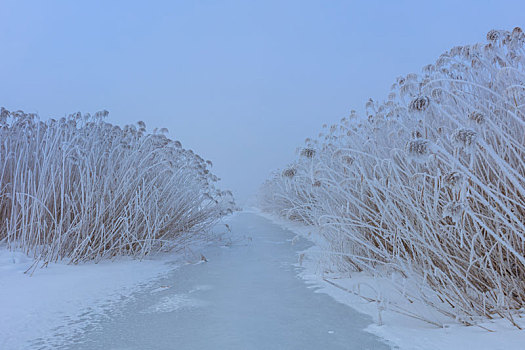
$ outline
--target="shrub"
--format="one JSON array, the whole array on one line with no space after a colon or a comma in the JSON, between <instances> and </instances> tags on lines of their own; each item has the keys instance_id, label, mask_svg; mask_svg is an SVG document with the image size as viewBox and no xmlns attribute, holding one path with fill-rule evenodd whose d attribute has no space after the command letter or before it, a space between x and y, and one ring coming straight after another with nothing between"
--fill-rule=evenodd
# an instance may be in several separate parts
<instances>
[{"instance_id":1,"label":"shrub","mask_svg":"<svg viewBox=\"0 0 525 350\"><path fill-rule=\"evenodd\" d=\"M57 120L41 121L35 114L27 114L20 111L10 112L2 107L0 117L0 240L12 248L21 248L43 263L66 259L73 263L108 258L120 255L144 256L153 251L172 248L198 233L206 230L219 219L233 210L234 205L231 193L216 190L214 184L218 179L208 171L211 164L189 150L182 149L180 142L171 140L164 135L166 129L149 135L143 122L121 128L105 122L106 110L93 116L76 114Z\"/></svg>"},{"instance_id":2,"label":"shrub","mask_svg":"<svg viewBox=\"0 0 525 350\"><path fill-rule=\"evenodd\" d=\"M479 316L501 315L513 322L513 311L525 306L525 41L524 33L518 27L512 31L489 31L486 43L453 48L439 57L435 64L426 66L421 75L411 74L398 79L384 103L367 102L367 119L352 115L326 130L316 139L307 141L305 148L315 150L315 158L299 157L293 165L295 177L274 176L262 186L260 201L261 209L318 226L331 243L334 258L340 270L363 270L385 275L400 274L421 287L416 296L446 314L470 325ZM350 156L350 164L342 158Z\"/></svg>"}]
</instances>

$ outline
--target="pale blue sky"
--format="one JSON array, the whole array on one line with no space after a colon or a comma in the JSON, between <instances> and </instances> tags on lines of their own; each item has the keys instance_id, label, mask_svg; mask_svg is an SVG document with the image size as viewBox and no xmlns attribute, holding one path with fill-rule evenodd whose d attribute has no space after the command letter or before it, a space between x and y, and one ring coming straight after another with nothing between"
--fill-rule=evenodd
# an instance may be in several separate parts
<instances>
[{"instance_id":1,"label":"pale blue sky","mask_svg":"<svg viewBox=\"0 0 525 350\"><path fill-rule=\"evenodd\" d=\"M39 113L42 118L63 116L76 111L93 112L103 109L110 110L109 121L120 125L144 120L150 130L155 127L168 127L171 136L214 163L214 172L223 179L223 186L232 189L243 202L272 171L293 159L295 150L305 138L317 134L322 124L336 122L353 108L361 112L368 97L383 100L398 75L419 71L425 64L434 62L439 54L453 46L481 41L489 29L511 29L516 26L525 27L525 1L267 1L46 1L0 0L0 106Z\"/></svg>"}]
</instances>

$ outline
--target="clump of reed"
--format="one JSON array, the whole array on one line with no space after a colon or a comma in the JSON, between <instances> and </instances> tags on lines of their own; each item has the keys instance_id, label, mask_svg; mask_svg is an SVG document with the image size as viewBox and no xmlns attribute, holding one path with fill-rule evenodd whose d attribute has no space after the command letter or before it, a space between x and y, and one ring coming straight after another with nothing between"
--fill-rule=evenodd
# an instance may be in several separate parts
<instances>
[{"instance_id":1,"label":"clump of reed","mask_svg":"<svg viewBox=\"0 0 525 350\"><path fill-rule=\"evenodd\" d=\"M163 130L148 133L143 122L121 128L105 121L106 110L93 115L77 113L58 120L41 121L36 115L17 111L11 112L2 107L0 115L0 241L12 248L20 248L43 264L64 259L72 263L111 258L120 255L129 255L140 258L155 251L180 247L186 241L207 230L222 217L235 209L231 192L217 190L214 185L218 179L209 170L211 164L189 150L183 149L180 142L169 139Z\"/></svg>"},{"instance_id":2,"label":"clump of reed","mask_svg":"<svg viewBox=\"0 0 525 350\"><path fill-rule=\"evenodd\" d=\"M313 149L314 158L298 157L293 165L294 177L273 176L261 188L260 206L264 210L317 226L332 244L333 260L341 271L368 271L377 275L400 275L420 288L405 293L409 298L422 300L441 312L466 324L474 324L480 318L503 316L513 323L515 312L525 305L525 36L520 28L511 31L492 31L487 34L487 42L468 46L455 47L441 55L434 64L426 66L421 74L409 74L396 80L386 101L379 103L369 100L366 105L366 118L358 118L354 112L338 124L327 128L315 139L308 139L304 149Z\"/></svg>"}]
</instances>

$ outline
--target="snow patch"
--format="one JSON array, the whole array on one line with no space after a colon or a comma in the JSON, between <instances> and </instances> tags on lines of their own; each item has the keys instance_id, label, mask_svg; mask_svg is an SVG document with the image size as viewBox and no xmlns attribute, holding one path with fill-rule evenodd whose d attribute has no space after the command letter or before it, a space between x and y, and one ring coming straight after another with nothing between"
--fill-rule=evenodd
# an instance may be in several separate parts
<instances>
[{"instance_id":1,"label":"snow patch","mask_svg":"<svg viewBox=\"0 0 525 350\"><path fill-rule=\"evenodd\" d=\"M154 289L149 293L154 294L168 289L172 287L171 286L163 285L164 286L159 286L159 287Z\"/></svg>"},{"instance_id":2,"label":"snow patch","mask_svg":"<svg viewBox=\"0 0 525 350\"><path fill-rule=\"evenodd\" d=\"M213 288L213 286L209 285L200 285L196 286L191 290L188 292L191 293L202 291L206 291L214 289Z\"/></svg>"},{"instance_id":3,"label":"snow patch","mask_svg":"<svg viewBox=\"0 0 525 350\"><path fill-rule=\"evenodd\" d=\"M173 312L185 308L194 308L206 306L207 302L197 299L188 297L188 295L184 294L172 294L174 295L167 296L163 298L157 303L140 312L143 313L162 313Z\"/></svg>"},{"instance_id":4,"label":"snow patch","mask_svg":"<svg viewBox=\"0 0 525 350\"><path fill-rule=\"evenodd\" d=\"M97 316L103 317L114 310L117 304L129 301L132 294L138 290L147 287L160 277L178 266L173 255L161 254L140 261L125 257L116 262L104 261L97 264L87 263L80 265L68 265L64 263L49 264L47 268L37 268L32 276L25 273L33 264L33 259L19 251L10 251L4 246L0 246L0 349L25 349L32 345L40 349L51 349L57 346L55 335L60 334L61 339L77 336Z\"/></svg>"}]
</instances>

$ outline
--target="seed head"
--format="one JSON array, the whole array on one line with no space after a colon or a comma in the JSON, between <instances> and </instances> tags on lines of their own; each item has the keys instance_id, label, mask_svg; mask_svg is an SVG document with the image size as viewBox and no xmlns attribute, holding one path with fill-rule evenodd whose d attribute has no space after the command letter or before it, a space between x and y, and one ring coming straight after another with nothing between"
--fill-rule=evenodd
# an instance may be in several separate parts
<instances>
[{"instance_id":1,"label":"seed head","mask_svg":"<svg viewBox=\"0 0 525 350\"><path fill-rule=\"evenodd\" d=\"M347 155L343 155L341 158L342 162L346 165L348 165L348 166L353 164L355 160L353 157Z\"/></svg>"},{"instance_id":2,"label":"seed head","mask_svg":"<svg viewBox=\"0 0 525 350\"><path fill-rule=\"evenodd\" d=\"M103 111L99 111L95 113L95 118L100 119L106 118L109 114L110 113L106 110L101 110Z\"/></svg>"},{"instance_id":3,"label":"seed head","mask_svg":"<svg viewBox=\"0 0 525 350\"><path fill-rule=\"evenodd\" d=\"M455 144L460 147L466 148L471 146L476 143L477 134L474 130L462 128L455 130L453 134L452 135L452 139Z\"/></svg>"},{"instance_id":4,"label":"seed head","mask_svg":"<svg viewBox=\"0 0 525 350\"><path fill-rule=\"evenodd\" d=\"M519 27L515 27L512 32L512 38L520 40L523 40L525 36L521 28Z\"/></svg>"},{"instance_id":5,"label":"seed head","mask_svg":"<svg viewBox=\"0 0 525 350\"><path fill-rule=\"evenodd\" d=\"M449 203L444 207L443 212L443 218L447 217L451 218L453 222L458 223L461 218L461 217L465 210L465 208L462 203L454 201Z\"/></svg>"},{"instance_id":6,"label":"seed head","mask_svg":"<svg viewBox=\"0 0 525 350\"><path fill-rule=\"evenodd\" d=\"M414 130L411 132L411 136L415 139L419 139L423 136L420 130Z\"/></svg>"},{"instance_id":7,"label":"seed head","mask_svg":"<svg viewBox=\"0 0 525 350\"><path fill-rule=\"evenodd\" d=\"M423 157L429 154L430 150L430 144L428 140L420 139L415 139L417 140L412 140L406 143L405 150L410 156L417 157L415 158Z\"/></svg>"},{"instance_id":8,"label":"seed head","mask_svg":"<svg viewBox=\"0 0 525 350\"><path fill-rule=\"evenodd\" d=\"M287 168L289 169L285 169L282 174L283 176L289 178L293 178L296 174L297 172L295 168Z\"/></svg>"},{"instance_id":9,"label":"seed head","mask_svg":"<svg viewBox=\"0 0 525 350\"><path fill-rule=\"evenodd\" d=\"M453 171L455 172L451 172L444 176L443 181L445 185L446 186L452 189L453 188L457 188L463 181L464 177L462 173L457 172Z\"/></svg>"},{"instance_id":10,"label":"seed head","mask_svg":"<svg viewBox=\"0 0 525 350\"><path fill-rule=\"evenodd\" d=\"M366 111L373 109L374 107L374 101L370 98L366 103L365 108L368 110Z\"/></svg>"},{"instance_id":11,"label":"seed head","mask_svg":"<svg viewBox=\"0 0 525 350\"><path fill-rule=\"evenodd\" d=\"M409 106L409 110L414 111L423 111L427 109L430 104L430 100L428 96L419 96L410 102Z\"/></svg>"},{"instance_id":12,"label":"seed head","mask_svg":"<svg viewBox=\"0 0 525 350\"><path fill-rule=\"evenodd\" d=\"M487 33L486 37L488 41L495 41L499 39L501 35L500 31L496 30L491 30Z\"/></svg>"},{"instance_id":13,"label":"seed head","mask_svg":"<svg viewBox=\"0 0 525 350\"><path fill-rule=\"evenodd\" d=\"M312 159L315 156L316 152L314 149L310 148L303 148L300 153L301 156Z\"/></svg>"},{"instance_id":14,"label":"seed head","mask_svg":"<svg viewBox=\"0 0 525 350\"><path fill-rule=\"evenodd\" d=\"M477 111L473 111L475 112L471 112L468 116L469 119L477 123L478 124L482 124L485 120L485 116L481 113Z\"/></svg>"},{"instance_id":15,"label":"seed head","mask_svg":"<svg viewBox=\"0 0 525 350\"><path fill-rule=\"evenodd\" d=\"M435 69L434 65L430 64L427 65L423 67L423 71L428 74L434 73Z\"/></svg>"}]
</instances>

